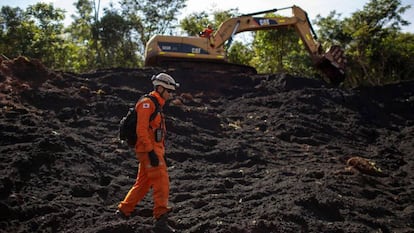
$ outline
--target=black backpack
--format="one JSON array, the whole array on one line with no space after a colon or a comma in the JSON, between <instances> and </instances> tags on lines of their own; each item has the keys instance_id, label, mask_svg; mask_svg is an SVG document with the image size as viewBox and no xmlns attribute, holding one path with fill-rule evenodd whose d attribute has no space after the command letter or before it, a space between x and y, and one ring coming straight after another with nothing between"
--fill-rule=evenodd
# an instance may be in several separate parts
<instances>
[{"instance_id":1,"label":"black backpack","mask_svg":"<svg viewBox=\"0 0 414 233\"><path fill-rule=\"evenodd\" d=\"M136 142L137 138L136 131L137 117L137 113L135 109L135 107L131 108L130 108L126 116L121 119L119 129L119 139L122 141L126 141L129 146L131 147L135 147ZM154 112L150 115L150 119L149 120L150 122L156 118L157 114L162 111L161 110L160 106L156 97L146 94L139 99L146 97L150 99L154 102L156 108Z\"/></svg>"}]
</instances>

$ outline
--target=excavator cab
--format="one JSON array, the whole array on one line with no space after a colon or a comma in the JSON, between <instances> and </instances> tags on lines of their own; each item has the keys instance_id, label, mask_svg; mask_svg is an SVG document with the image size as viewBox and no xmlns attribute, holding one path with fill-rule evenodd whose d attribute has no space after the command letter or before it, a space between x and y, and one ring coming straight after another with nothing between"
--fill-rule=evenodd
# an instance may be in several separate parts
<instances>
[{"instance_id":1,"label":"excavator cab","mask_svg":"<svg viewBox=\"0 0 414 233\"><path fill-rule=\"evenodd\" d=\"M270 30L274 30L280 28L294 28L308 51L315 67L323 74L325 80L329 80L331 84L336 85L340 84L345 78L345 68L346 62L343 49L338 46L333 46L325 52L323 50L311 25L306 12L299 7L295 6L278 9L273 9L239 16L231 18L223 22L213 34L208 38L190 36L186 37L156 35L149 40L146 47L144 66L167 66L168 68L192 67L206 67L211 72L215 71L222 72L228 71L233 72L238 69L243 73L250 70L243 66L234 64L227 62L226 48L229 41L231 41L235 34L247 31ZM278 17L270 17L256 16L263 14L291 8L294 16L290 17L276 16Z\"/></svg>"}]
</instances>

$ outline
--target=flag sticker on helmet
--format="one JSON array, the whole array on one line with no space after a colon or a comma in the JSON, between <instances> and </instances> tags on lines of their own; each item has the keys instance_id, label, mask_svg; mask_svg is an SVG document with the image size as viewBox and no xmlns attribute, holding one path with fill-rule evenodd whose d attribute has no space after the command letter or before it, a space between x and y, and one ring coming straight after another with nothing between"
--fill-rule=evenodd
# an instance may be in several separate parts
<instances>
[{"instance_id":1,"label":"flag sticker on helmet","mask_svg":"<svg viewBox=\"0 0 414 233\"><path fill-rule=\"evenodd\" d=\"M148 109L146 108L150 108L150 104L148 103L143 103L143 108Z\"/></svg>"}]
</instances>

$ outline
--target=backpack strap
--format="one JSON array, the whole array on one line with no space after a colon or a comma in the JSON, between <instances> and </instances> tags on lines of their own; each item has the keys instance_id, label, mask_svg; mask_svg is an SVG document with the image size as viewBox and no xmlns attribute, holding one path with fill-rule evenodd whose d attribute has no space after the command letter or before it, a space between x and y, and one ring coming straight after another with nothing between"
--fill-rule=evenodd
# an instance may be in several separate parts
<instances>
[{"instance_id":1,"label":"backpack strap","mask_svg":"<svg viewBox=\"0 0 414 233\"><path fill-rule=\"evenodd\" d=\"M159 112L162 112L160 105L156 97L152 96L148 94L146 94L141 98L148 98L154 103L156 108L154 112L150 115L150 122L155 119L155 118Z\"/></svg>"}]
</instances>

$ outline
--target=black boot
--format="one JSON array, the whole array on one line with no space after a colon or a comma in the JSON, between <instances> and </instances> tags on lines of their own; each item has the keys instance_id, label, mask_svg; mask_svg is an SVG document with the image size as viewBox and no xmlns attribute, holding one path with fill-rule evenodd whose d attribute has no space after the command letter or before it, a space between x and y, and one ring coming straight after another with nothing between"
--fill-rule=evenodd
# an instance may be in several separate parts
<instances>
[{"instance_id":1,"label":"black boot","mask_svg":"<svg viewBox=\"0 0 414 233\"><path fill-rule=\"evenodd\" d=\"M122 211L118 209L115 213L115 215L119 217L120 218L124 219L125 220L129 219L130 216L129 215L125 215Z\"/></svg>"},{"instance_id":2,"label":"black boot","mask_svg":"<svg viewBox=\"0 0 414 233\"><path fill-rule=\"evenodd\" d=\"M157 219L154 225L154 232L157 233L168 233L177 232L172 227L168 225L168 215L167 213L163 215L158 219Z\"/></svg>"}]
</instances>

